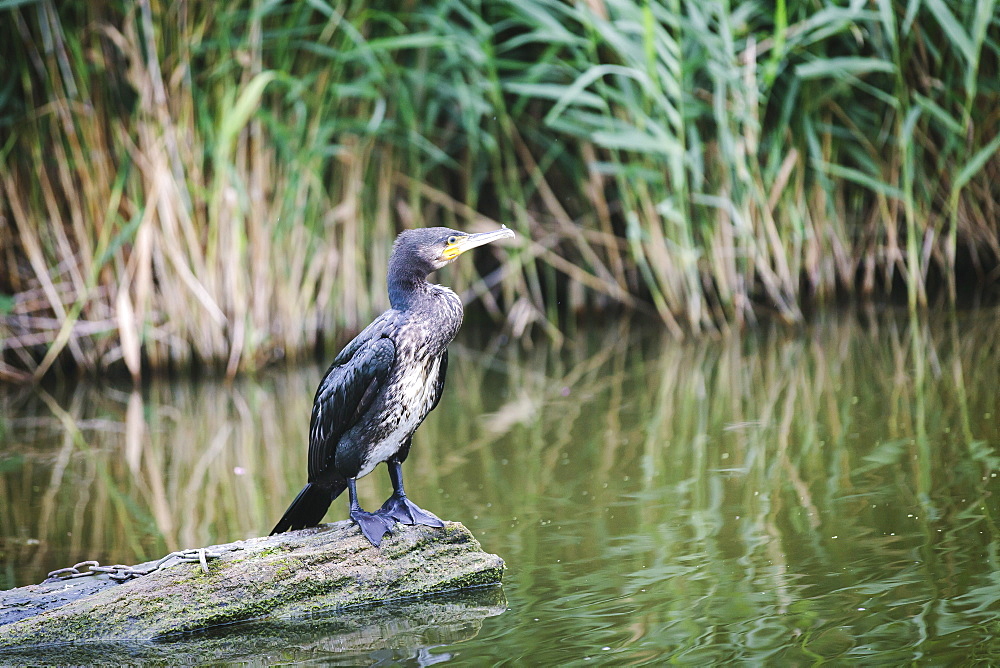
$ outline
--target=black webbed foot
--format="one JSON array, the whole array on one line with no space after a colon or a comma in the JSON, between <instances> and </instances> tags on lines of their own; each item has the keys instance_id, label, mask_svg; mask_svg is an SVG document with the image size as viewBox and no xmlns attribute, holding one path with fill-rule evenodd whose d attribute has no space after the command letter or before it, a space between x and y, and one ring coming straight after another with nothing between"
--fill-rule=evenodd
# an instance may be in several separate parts
<instances>
[{"instance_id":1,"label":"black webbed foot","mask_svg":"<svg viewBox=\"0 0 1000 668\"><path fill-rule=\"evenodd\" d=\"M391 529L394 523L391 519L384 516L381 512L372 513L361 510L351 510L350 514L350 518L358 525L366 539L375 547L379 547L382 540L386 533L391 533Z\"/></svg>"},{"instance_id":2,"label":"black webbed foot","mask_svg":"<svg viewBox=\"0 0 1000 668\"><path fill-rule=\"evenodd\" d=\"M433 514L420 508L404 496L393 494L376 513L382 516L407 525L413 525L417 524L434 527L444 527L443 521Z\"/></svg>"}]
</instances>

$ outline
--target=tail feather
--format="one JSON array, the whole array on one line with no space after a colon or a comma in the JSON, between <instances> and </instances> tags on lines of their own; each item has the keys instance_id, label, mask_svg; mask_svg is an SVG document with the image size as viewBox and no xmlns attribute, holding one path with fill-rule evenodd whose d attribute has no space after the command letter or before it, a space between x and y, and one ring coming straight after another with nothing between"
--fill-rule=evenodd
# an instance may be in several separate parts
<instances>
[{"instance_id":1,"label":"tail feather","mask_svg":"<svg viewBox=\"0 0 1000 668\"><path fill-rule=\"evenodd\" d=\"M338 481L331 485L319 485L311 482L303 488L284 514L272 531L271 535L302 528L318 526L326 513L332 501L340 495L347 487L346 481Z\"/></svg>"}]
</instances>

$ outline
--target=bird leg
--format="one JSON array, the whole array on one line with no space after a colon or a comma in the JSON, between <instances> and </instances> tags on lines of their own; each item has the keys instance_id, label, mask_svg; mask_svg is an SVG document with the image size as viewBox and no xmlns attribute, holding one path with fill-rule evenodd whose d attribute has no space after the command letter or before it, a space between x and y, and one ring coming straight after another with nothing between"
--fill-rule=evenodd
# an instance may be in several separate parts
<instances>
[{"instance_id":1,"label":"bird leg","mask_svg":"<svg viewBox=\"0 0 1000 668\"><path fill-rule=\"evenodd\" d=\"M356 479L350 478L347 481L350 500L350 518L358 525L366 539L375 547L379 546L385 534L390 532L394 522L379 511L375 513L366 512L361 508L357 498L356 485Z\"/></svg>"},{"instance_id":2,"label":"bird leg","mask_svg":"<svg viewBox=\"0 0 1000 668\"><path fill-rule=\"evenodd\" d=\"M394 491L377 513L382 516L404 524L411 525L419 524L434 527L444 527L443 521L431 513L420 508L408 499L404 491L402 477L401 462L394 460L388 460L387 464Z\"/></svg>"}]
</instances>

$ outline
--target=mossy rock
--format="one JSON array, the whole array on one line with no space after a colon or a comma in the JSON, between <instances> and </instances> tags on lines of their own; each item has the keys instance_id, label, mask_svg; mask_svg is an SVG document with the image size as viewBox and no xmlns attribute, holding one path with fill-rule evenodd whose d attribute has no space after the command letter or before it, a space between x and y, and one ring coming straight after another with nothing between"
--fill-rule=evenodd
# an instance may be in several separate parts
<instances>
[{"instance_id":1,"label":"mossy rock","mask_svg":"<svg viewBox=\"0 0 1000 668\"><path fill-rule=\"evenodd\" d=\"M498 556L485 553L470 532L461 524L448 522L444 528L397 525L395 533L385 538L380 548L373 548L350 521L206 548L222 556L208 561L207 575L198 563L181 563L120 584L95 576L0 592L0 647L87 641L149 641L245 620L296 617L346 608L499 583L505 566Z\"/></svg>"}]
</instances>

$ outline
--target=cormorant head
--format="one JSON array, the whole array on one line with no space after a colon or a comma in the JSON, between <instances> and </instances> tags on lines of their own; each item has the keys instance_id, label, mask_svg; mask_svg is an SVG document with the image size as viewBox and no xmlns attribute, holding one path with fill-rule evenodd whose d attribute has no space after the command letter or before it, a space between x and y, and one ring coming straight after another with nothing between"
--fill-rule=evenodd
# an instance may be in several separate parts
<instances>
[{"instance_id":1,"label":"cormorant head","mask_svg":"<svg viewBox=\"0 0 1000 668\"><path fill-rule=\"evenodd\" d=\"M515 232L505 227L491 232L471 234L442 227L424 228L403 231L396 239L389 262L387 279L390 302L394 308L404 308L416 286L423 282L429 274L452 262L461 254L471 249L499 239L513 237Z\"/></svg>"},{"instance_id":2,"label":"cormorant head","mask_svg":"<svg viewBox=\"0 0 1000 668\"><path fill-rule=\"evenodd\" d=\"M394 273L414 275L418 274L422 278L454 261L458 256L467 251L499 239L513 237L515 232L505 227L489 232L471 234L443 227L422 228L403 231L397 238L394 244L389 266L390 276Z\"/></svg>"}]
</instances>

